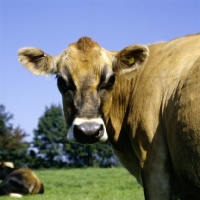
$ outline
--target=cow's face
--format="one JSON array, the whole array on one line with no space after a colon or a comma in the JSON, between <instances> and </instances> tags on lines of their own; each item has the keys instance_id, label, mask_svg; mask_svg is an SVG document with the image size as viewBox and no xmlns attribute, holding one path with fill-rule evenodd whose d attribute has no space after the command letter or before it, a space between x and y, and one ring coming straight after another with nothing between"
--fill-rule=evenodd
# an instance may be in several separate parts
<instances>
[{"instance_id":1,"label":"cow's face","mask_svg":"<svg viewBox=\"0 0 200 200\"><path fill-rule=\"evenodd\" d=\"M6 167L3 162L0 162L0 180L3 180L7 174L6 173Z\"/></svg>"},{"instance_id":2,"label":"cow's face","mask_svg":"<svg viewBox=\"0 0 200 200\"><path fill-rule=\"evenodd\" d=\"M83 144L88 143L102 142L106 141L108 137L105 125L106 121L108 118L110 107L112 104L112 93L115 86L115 80L116 76L123 75L127 78L131 78L133 71L138 69L144 62L148 54L148 48L143 45L138 45L130 46L118 52L110 52L100 47L99 44L93 41L89 38L84 37L80 39L75 43L70 44L68 48L62 52L59 56L53 57L46 54L41 50L34 48L24 48L19 50L19 59L22 64L34 74L48 74L53 73L57 75L57 82L58 88L62 96L64 113L69 130L67 138L71 141L81 143Z\"/></svg>"},{"instance_id":3,"label":"cow's face","mask_svg":"<svg viewBox=\"0 0 200 200\"><path fill-rule=\"evenodd\" d=\"M9 169L15 168L14 167L13 163L9 162L0 162L0 180L3 180L9 173Z\"/></svg>"}]
</instances>

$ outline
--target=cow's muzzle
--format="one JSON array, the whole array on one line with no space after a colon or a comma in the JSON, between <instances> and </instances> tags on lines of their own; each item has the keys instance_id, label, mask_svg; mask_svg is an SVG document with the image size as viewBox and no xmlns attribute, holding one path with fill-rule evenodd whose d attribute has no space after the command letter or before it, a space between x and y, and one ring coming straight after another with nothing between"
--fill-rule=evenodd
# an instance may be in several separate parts
<instances>
[{"instance_id":1,"label":"cow's muzzle","mask_svg":"<svg viewBox=\"0 0 200 200\"><path fill-rule=\"evenodd\" d=\"M95 123L88 122L79 125L75 125L74 128L74 136L78 142L83 143L92 143L99 142L100 139L103 135L104 129L103 131L103 126L104 125Z\"/></svg>"},{"instance_id":2,"label":"cow's muzzle","mask_svg":"<svg viewBox=\"0 0 200 200\"><path fill-rule=\"evenodd\" d=\"M107 140L107 133L102 119L101 118L93 119L87 120L89 119L76 118L73 123L68 133L68 140L79 143L84 144L90 144L98 142L103 142Z\"/></svg>"}]
</instances>

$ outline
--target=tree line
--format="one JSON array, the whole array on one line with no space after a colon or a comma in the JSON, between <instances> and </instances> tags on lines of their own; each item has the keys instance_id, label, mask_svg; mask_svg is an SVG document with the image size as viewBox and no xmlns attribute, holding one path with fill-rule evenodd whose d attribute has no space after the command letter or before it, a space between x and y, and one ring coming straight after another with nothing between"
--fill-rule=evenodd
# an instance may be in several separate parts
<instances>
[{"instance_id":1,"label":"tree line","mask_svg":"<svg viewBox=\"0 0 200 200\"><path fill-rule=\"evenodd\" d=\"M108 142L104 143L98 143L90 145L82 145L69 142L66 137L68 130L63 116L62 109L60 105L52 105L49 107L45 107L45 110L43 114L39 119L37 127L33 131L33 138L31 142L28 142L25 140L28 135L20 126L16 127L10 122L13 118L13 115L11 113L7 112L4 105L0 105L0 161L12 161L18 167L27 166L31 168L47 168L80 167L108 167L115 166L119 164L117 159L114 155L111 148L110 144Z\"/></svg>"}]
</instances>

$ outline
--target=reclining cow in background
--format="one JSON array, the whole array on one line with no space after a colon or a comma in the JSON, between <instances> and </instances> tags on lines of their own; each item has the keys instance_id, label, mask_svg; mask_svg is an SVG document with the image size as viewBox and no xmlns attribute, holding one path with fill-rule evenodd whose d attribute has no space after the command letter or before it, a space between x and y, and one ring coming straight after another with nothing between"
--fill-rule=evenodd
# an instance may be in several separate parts
<instances>
[{"instance_id":1,"label":"reclining cow in background","mask_svg":"<svg viewBox=\"0 0 200 200\"><path fill-rule=\"evenodd\" d=\"M14 168L7 166L7 164L3 162L0 162L0 180L2 180L2 182L0 184L0 196L3 195L8 195L12 197L22 197L22 195L31 194L40 194L44 193L44 186L43 184L38 178L33 171L28 168Z\"/></svg>"},{"instance_id":2,"label":"reclining cow in background","mask_svg":"<svg viewBox=\"0 0 200 200\"><path fill-rule=\"evenodd\" d=\"M178 38L168 42L164 42L148 45L131 45L118 52L108 51L89 38L85 37L72 44L58 56L51 56L36 48L21 48L18 53L20 62L34 74L56 74L58 88L62 96L64 113L69 130L67 138L71 141L83 144L87 143L104 142L108 139L112 146L115 153L121 162L143 187L146 200L168 200L172 198L200 199L200 35L191 35L186 37Z\"/></svg>"}]
</instances>

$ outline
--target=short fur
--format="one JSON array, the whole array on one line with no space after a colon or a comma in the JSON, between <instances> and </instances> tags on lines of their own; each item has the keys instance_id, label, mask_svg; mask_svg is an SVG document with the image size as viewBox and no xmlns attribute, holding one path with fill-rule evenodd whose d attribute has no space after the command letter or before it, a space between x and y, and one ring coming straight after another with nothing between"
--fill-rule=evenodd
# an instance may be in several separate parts
<instances>
[{"instance_id":1,"label":"short fur","mask_svg":"<svg viewBox=\"0 0 200 200\"><path fill-rule=\"evenodd\" d=\"M46 68L46 73L49 73L53 67L58 75L58 86L63 98L63 105L66 121L69 127L73 127L69 133L71 140L76 142L87 143L87 139L90 135L90 141L95 142L100 141L100 134L88 135L89 131L84 132L88 125L90 130L95 129L93 124L89 123L92 119L103 119L106 129L102 125L99 133L108 134L108 138L112 146L115 153L125 168L132 174L143 187L146 200L192 199L200 199L200 94L200 34L175 39L168 42L162 42L146 46L144 45L132 45L118 52L108 51L97 45L97 43L88 38L81 39L76 43L71 44L59 57L52 57L57 62L46 63L41 65L36 62L34 63L37 67L30 69L30 64L27 60L26 49L19 51L19 60L22 56L26 62L21 61L26 67L34 73L39 74ZM74 132L80 135L81 140L77 137L73 137ZM81 124L76 123L77 119L81 119L78 121L85 122ZM114 80L113 73L117 74ZM130 58L135 61L130 63ZM134 78L130 81L125 79ZM66 68L69 73L65 73ZM87 50L85 54L83 50Z\"/></svg>"}]
</instances>

